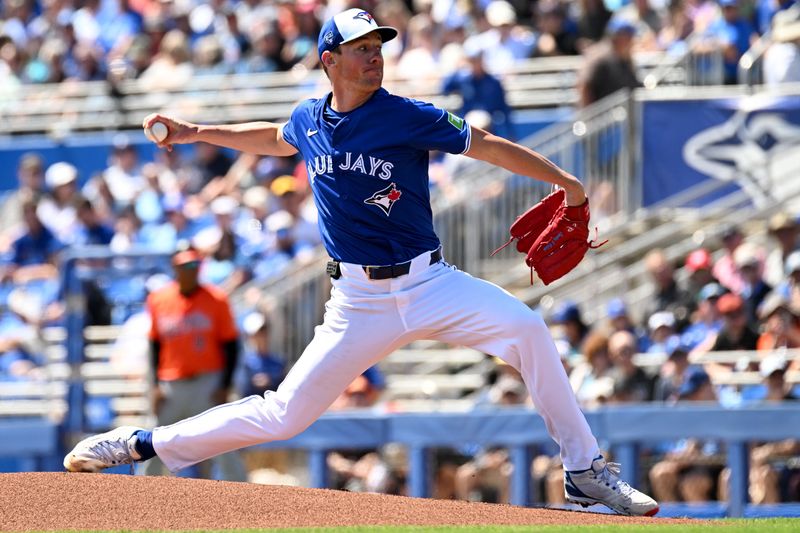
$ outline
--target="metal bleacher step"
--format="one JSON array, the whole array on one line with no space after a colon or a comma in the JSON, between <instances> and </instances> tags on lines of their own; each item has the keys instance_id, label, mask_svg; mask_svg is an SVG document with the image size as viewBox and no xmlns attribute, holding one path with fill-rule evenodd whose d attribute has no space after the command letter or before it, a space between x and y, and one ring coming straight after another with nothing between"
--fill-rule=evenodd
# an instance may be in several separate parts
<instances>
[{"instance_id":1,"label":"metal bleacher step","mask_svg":"<svg viewBox=\"0 0 800 533\"><path fill-rule=\"evenodd\" d=\"M417 396L435 396L441 394L449 396L455 395L462 396L479 389L486 383L483 374L471 374L461 373L456 374L408 375L391 375L386 377L387 389L386 393L393 397L404 395Z\"/></svg>"},{"instance_id":2,"label":"metal bleacher step","mask_svg":"<svg viewBox=\"0 0 800 533\"><path fill-rule=\"evenodd\" d=\"M107 380L102 380L86 382L85 387L86 394L99 396L136 395L142 396L147 394L150 387L148 381L132 381L121 379L111 379Z\"/></svg>"},{"instance_id":3,"label":"metal bleacher step","mask_svg":"<svg viewBox=\"0 0 800 533\"><path fill-rule=\"evenodd\" d=\"M473 349L467 348L454 348L450 349L406 349L395 351L382 362L386 364L408 364L431 363L438 363L450 365L470 365L477 364L486 359L486 357L483 353Z\"/></svg>"}]
</instances>

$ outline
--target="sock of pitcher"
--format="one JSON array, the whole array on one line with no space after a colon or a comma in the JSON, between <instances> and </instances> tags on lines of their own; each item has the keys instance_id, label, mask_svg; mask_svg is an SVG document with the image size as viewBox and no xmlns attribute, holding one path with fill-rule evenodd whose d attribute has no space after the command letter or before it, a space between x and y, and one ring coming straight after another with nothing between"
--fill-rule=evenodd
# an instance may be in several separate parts
<instances>
[{"instance_id":1,"label":"sock of pitcher","mask_svg":"<svg viewBox=\"0 0 800 533\"><path fill-rule=\"evenodd\" d=\"M141 457L141 461L150 459L157 456L152 443L152 432L145 430L139 430L134 433L136 437L136 441L134 445L136 451Z\"/></svg>"}]
</instances>

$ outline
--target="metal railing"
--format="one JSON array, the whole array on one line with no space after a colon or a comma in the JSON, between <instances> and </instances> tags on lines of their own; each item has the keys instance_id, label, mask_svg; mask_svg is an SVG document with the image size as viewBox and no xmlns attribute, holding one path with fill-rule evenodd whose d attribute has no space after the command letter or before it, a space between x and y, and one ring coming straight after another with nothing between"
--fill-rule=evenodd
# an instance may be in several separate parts
<instances>
[{"instance_id":1,"label":"metal railing","mask_svg":"<svg viewBox=\"0 0 800 533\"><path fill-rule=\"evenodd\" d=\"M112 86L109 82L68 82L57 84L8 84L0 90L0 134L46 132L57 138L66 136L73 131L130 129L140 127L142 118L150 112L163 111L176 114L188 120L207 122L227 122L287 119L298 100L323 94L329 89L327 79L317 70L300 70L280 73L195 76L187 87L173 88L152 87L138 80L124 81ZM503 77L509 104L516 109L573 105L577 99L575 88L577 73L584 60L583 56L564 56L551 58L537 58L517 62ZM420 80L396 78L388 68L384 86L395 93L427 100L447 109L458 109L461 97L440 95L441 79ZM663 62L664 53L641 53L636 59L637 66L643 77ZM687 80L680 71L673 71L666 83L685 84Z\"/></svg>"}]
</instances>

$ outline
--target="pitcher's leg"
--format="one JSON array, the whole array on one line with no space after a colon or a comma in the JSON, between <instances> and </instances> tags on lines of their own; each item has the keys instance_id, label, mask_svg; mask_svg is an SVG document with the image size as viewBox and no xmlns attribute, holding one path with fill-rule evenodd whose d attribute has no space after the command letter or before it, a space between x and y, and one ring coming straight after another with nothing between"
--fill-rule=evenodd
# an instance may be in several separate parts
<instances>
[{"instance_id":1,"label":"pitcher's leg","mask_svg":"<svg viewBox=\"0 0 800 533\"><path fill-rule=\"evenodd\" d=\"M194 417L153 430L153 445L157 454L169 469L173 471L226 452L261 443L287 439L303 431L322 414L350 382L372 365L403 344L403 330L395 315L384 313L369 317L329 308L323 325L317 328L313 339L277 390L213 408Z\"/></svg>"},{"instance_id":2,"label":"pitcher's leg","mask_svg":"<svg viewBox=\"0 0 800 533\"><path fill-rule=\"evenodd\" d=\"M538 412L544 420L550 434L559 445L565 469L586 469L599 454L599 448L574 395L548 328L540 316L510 294L497 286L459 271L452 271L445 275L437 291L421 298L430 298L430 303L415 302L415 309L427 309L428 321L441 327L431 336L444 342L469 346L501 358L520 372ZM443 317L436 323L434 317ZM419 321L427 320L424 314Z\"/></svg>"}]
</instances>

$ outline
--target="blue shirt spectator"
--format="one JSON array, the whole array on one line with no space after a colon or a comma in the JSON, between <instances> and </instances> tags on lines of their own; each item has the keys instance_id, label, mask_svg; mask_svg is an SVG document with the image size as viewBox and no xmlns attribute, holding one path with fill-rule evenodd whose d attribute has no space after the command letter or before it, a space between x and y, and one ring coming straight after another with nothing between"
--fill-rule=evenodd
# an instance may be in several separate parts
<instances>
[{"instance_id":1,"label":"blue shirt spectator","mask_svg":"<svg viewBox=\"0 0 800 533\"><path fill-rule=\"evenodd\" d=\"M286 371L284 359L269 350L270 340L270 324L268 319L263 313L253 312L244 317L242 328L246 336L244 354L237 378L238 390L242 396L262 395L267 391L275 391L285 376Z\"/></svg>"},{"instance_id":2,"label":"blue shirt spectator","mask_svg":"<svg viewBox=\"0 0 800 533\"><path fill-rule=\"evenodd\" d=\"M80 221L80 225L72 243L82 245L109 245L114 235L114 230L109 226L101 222L90 200L84 199L79 202L77 210L77 216Z\"/></svg>"},{"instance_id":3,"label":"blue shirt spectator","mask_svg":"<svg viewBox=\"0 0 800 533\"><path fill-rule=\"evenodd\" d=\"M797 4L796 0L757 0L755 7L755 19L758 31L762 35L769 31L771 27L772 20L777 12L786 10Z\"/></svg>"},{"instance_id":4,"label":"blue shirt spectator","mask_svg":"<svg viewBox=\"0 0 800 533\"><path fill-rule=\"evenodd\" d=\"M459 112L460 116L464 117L473 110L482 110L489 114L491 121L487 129L498 134L513 138L510 114L510 108L506 100L505 91L500 81L485 71L483 63L483 53L478 47L466 51L469 64L468 68L453 73L444 80L442 90L444 94L459 94L462 98L462 105Z\"/></svg>"},{"instance_id":5,"label":"blue shirt spectator","mask_svg":"<svg viewBox=\"0 0 800 533\"><path fill-rule=\"evenodd\" d=\"M719 40L723 47L725 78L725 84L737 84L737 67L739 59L748 50L755 31L751 23L740 16L738 0L719 0L723 16L712 24L709 30L710 34Z\"/></svg>"}]
</instances>

